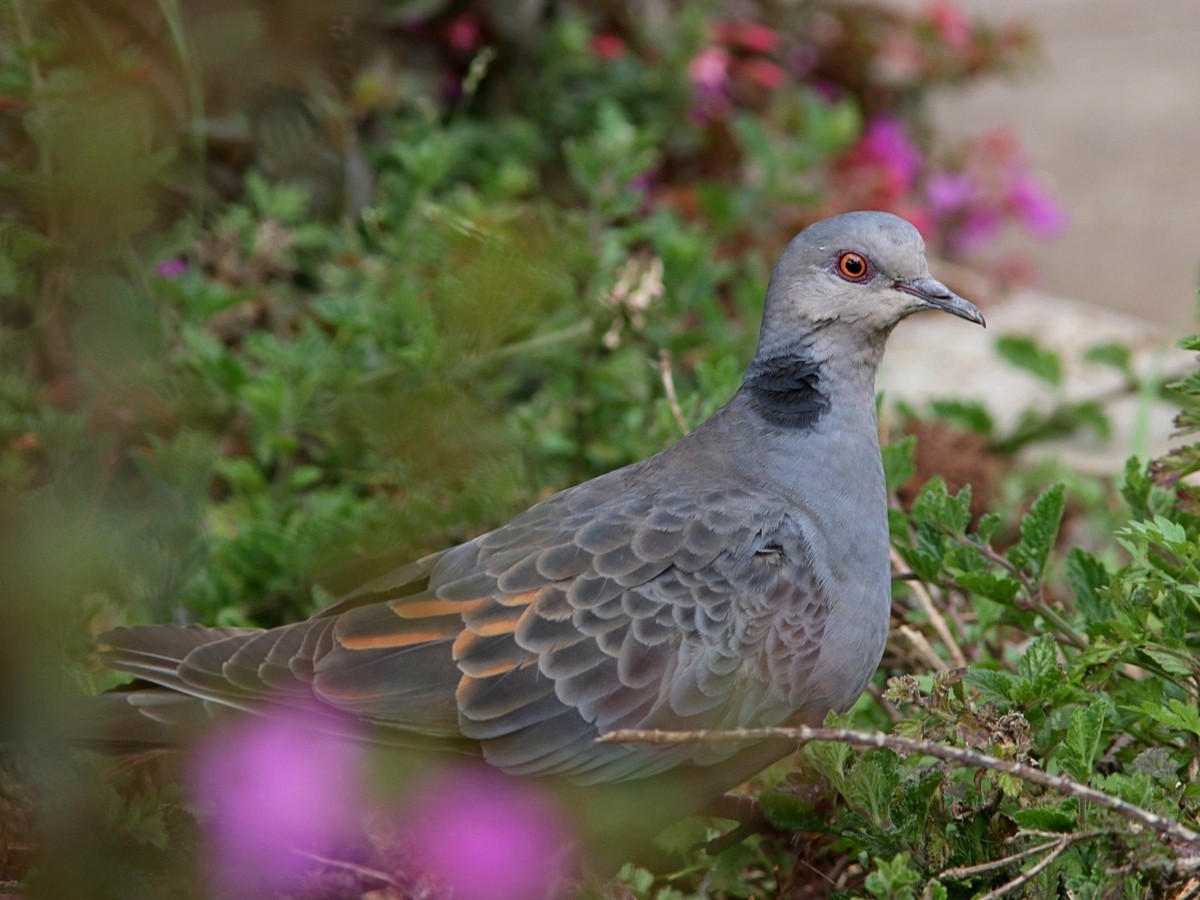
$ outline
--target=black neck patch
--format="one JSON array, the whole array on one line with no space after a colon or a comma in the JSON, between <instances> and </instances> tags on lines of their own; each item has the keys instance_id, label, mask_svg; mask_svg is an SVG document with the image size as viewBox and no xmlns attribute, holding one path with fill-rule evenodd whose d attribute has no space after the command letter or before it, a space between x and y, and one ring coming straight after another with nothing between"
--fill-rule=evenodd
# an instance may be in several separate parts
<instances>
[{"instance_id":1,"label":"black neck patch","mask_svg":"<svg viewBox=\"0 0 1200 900\"><path fill-rule=\"evenodd\" d=\"M798 355L783 355L755 362L746 374L743 384L753 407L765 420L778 427L793 428L810 428L829 407L829 399L820 389L820 365L810 357Z\"/></svg>"}]
</instances>

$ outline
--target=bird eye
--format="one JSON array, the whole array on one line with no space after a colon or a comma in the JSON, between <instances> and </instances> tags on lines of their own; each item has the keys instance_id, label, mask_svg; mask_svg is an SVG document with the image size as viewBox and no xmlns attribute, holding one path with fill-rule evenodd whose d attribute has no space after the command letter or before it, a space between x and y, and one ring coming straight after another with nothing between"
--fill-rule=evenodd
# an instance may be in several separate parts
<instances>
[{"instance_id":1,"label":"bird eye","mask_svg":"<svg viewBox=\"0 0 1200 900\"><path fill-rule=\"evenodd\" d=\"M837 261L837 273L849 281L862 281L870 274L871 268L870 264L866 257L858 253L848 251L840 254Z\"/></svg>"}]
</instances>

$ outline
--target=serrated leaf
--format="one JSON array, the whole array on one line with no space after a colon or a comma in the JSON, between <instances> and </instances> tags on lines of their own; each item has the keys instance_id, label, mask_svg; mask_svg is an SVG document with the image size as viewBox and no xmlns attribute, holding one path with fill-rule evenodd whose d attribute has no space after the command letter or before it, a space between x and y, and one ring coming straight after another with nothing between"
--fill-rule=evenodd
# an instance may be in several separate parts
<instances>
[{"instance_id":1,"label":"serrated leaf","mask_svg":"<svg viewBox=\"0 0 1200 900\"><path fill-rule=\"evenodd\" d=\"M1062 768L1079 782L1086 782L1090 777L1102 746L1103 728L1107 707L1103 701L1097 700L1088 706L1078 708L1072 713L1065 740L1056 758Z\"/></svg>"},{"instance_id":2,"label":"serrated leaf","mask_svg":"<svg viewBox=\"0 0 1200 900\"><path fill-rule=\"evenodd\" d=\"M1150 657L1161 667L1163 671L1171 675L1186 677L1190 677L1197 674L1197 666L1179 653L1158 647L1150 646L1143 646L1138 648L1140 652Z\"/></svg>"},{"instance_id":3,"label":"serrated leaf","mask_svg":"<svg viewBox=\"0 0 1200 900\"><path fill-rule=\"evenodd\" d=\"M1077 607L1088 621L1097 621L1108 617L1111 613L1111 606L1103 595L1110 583L1110 577L1107 569L1097 558L1080 548L1076 547L1071 549L1067 556L1065 566L1065 576L1075 596Z\"/></svg>"},{"instance_id":4,"label":"serrated leaf","mask_svg":"<svg viewBox=\"0 0 1200 900\"><path fill-rule=\"evenodd\" d=\"M1059 386L1063 379L1063 369L1060 357L1056 352L1042 346L1030 337L1014 335L1002 335L996 340L995 349L998 355L1007 362L1054 386Z\"/></svg>"},{"instance_id":5,"label":"serrated leaf","mask_svg":"<svg viewBox=\"0 0 1200 900\"><path fill-rule=\"evenodd\" d=\"M1038 703L1048 697L1066 676L1057 661L1057 653L1054 638L1048 634L1044 634L1028 644L1017 665L1017 682L1012 691L1012 699L1018 703L1028 706Z\"/></svg>"},{"instance_id":6,"label":"serrated leaf","mask_svg":"<svg viewBox=\"0 0 1200 900\"><path fill-rule=\"evenodd\" d=\"M896 790L899 785L899 757L892 750L869 750L859 758L846 777L844 794L848 803L865 812L867 817L876 827L883 828L890 827L890 812Z\"/></svg>"},{"instance_id":7,"label":"serrated leaf","mask_svg":"<svg viewBox=\"0 0 1200 900\"><path fill-rule=\"evenodd\" d=\"M924 485L914 500L912 510L912 518L917 524L926 523L934 525L953 535L962 535L970 521L971 515L970 511L971 489L970 485L966 485L955 495L949 494L944 480L939 476L935 476Z\"/></svg>"},{"instance_id":8,"label":"serrated leaf","mask_svg":"<svg viewBox=\"0 0 1200 900\"><path fill-rule=\"evenodd\" d=\"M1011 603L1019 591L1021 586L1017 580L1001 575L989 572L964 572L955 576L955 581L960 587L998 603L1004 604Z\"/></svg>"},{"instance_id":9,"label":"serrated leaf","mask_svg":"<svg viewBox=\"0 0 1200 900\"><path fill-rule=\"evenodd\" d=\"M1065 506L1065 486L1060 482L1049 487L1035 500L1027 514L1023 516L1020 525L1020 541L1006 554L1013 564L1028 571L1036 581L1041 577L1050 551L1055 543Z\"/></svg>"},{"instance_id":10,"label":"serrated leaf","mask_svg":"<svg viewBox=\"0 0 1200 900\"><path fill-rule=\"evenodd\" d=\"M803 753L811 766L821 775L827 779L839 793L845 794L846 766L851 753L850 747L842 743L829 741L806 743Z\"/></svg>"},{"instance_id":11,"label":"serrated leaf","mask_svg":"<svg viewBox=\"0 0 1200 900\"><path fill-rule=\"evenodd\" d=\"M1013 700L1013 691L1017 683L1017 678L1010 673L998 670L971 668L968 673L967 682L981 692L986 699L1008 703Z\"/></svg>"},{"instance_id":12,"label":"serrated leaf","mask_svg":"<svg viewBox=\"0 0 1200 900\"><path fill-rule=\"evenodd\" d=\"M1078 805L1068 802L1055 807L1037 807L1018 810L1010 815L1020 828L1030 830L1067 833L1074 831L1078 822L1077 813Z\"/></svg>"},{"instance_id":13,"label":"serrated leaf","mask_svg":"<svg viewBox=\"0 0 1200 900\"><path fill-rule=\"evenodd\" d=\"M1144 702L1136 706L1125 707L1131 711L1139 713L1169 727L1189 732L1194 735L1200 737L1200 713L1197 709L1174 698L1168 698L1164 704L1155 704L1151 702Z\"/></svg>"},{"instance_id":14,"label":"serrated leaf","mask_svg":"<svg viewBox=\"0 0 1200 900\"><path fill-rule=\"evenodd\" d=\"M1004 519L998 514L993 512L989 512L982 515L979 519L975 528L975 532L981 542L985 544L989 544L1002 524Z\"/></svg>"}]
</instances>

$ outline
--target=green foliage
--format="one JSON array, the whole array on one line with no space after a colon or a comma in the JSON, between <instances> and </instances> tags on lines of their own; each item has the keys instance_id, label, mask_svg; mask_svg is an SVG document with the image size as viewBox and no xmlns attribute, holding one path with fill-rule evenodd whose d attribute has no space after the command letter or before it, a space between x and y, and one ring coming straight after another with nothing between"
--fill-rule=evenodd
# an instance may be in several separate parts
<instances>
[{"instance_id":1,"label":"green foliage","mask_svg":"<svg viewBox=\"0 0 1200 900\"><path fill-rule=\"evenodd\" d=\"M20 734L50 734L53 685L90 686L103 678L82 655L102 626L155 619L266 626L305 616L369 574L493 527L541 495L657 451L729 397L750 354L769 262L785 236L832 203L909 208L924 201L924 180L963 153L942 146L924 120L921 99L930 88L1010 64L1019 39L973 25L969 54L957 58L930 21L880 5L814 3L769 26L756 51L710 8L688 5L666 29L632 14L622 26L577 3L549 3L546 23L511 32L503 3L367 13L366 28L406 52L363 52L348 82L306 70L312 92L246 99L203 53L239 61L265 47L263 13L158 4L129 27L119 3L76 15L65 2L15 3L1 20L0 75L7 157L0 165L0 492L5 608ZM871 698L831 725L884 728L898 707L897 733L1031 764L1187 824L1200 808L1194 761L1200 753L1200 518L1189 476L1200 470L1200 444L1188 443L1162 461L1130 461L1119 489L1129 511L1103 545L1063 548L1063 518L1088 505L1076 490L1042 483L1007 509L977 515L969 486L953 493L936 477L889 517L896 551L922 585L896 584L917 651L898 636ZM1008 774L933 763L924 756L824 742L805 746L797 768L777 771L761 798L769 829L714 857L694 846L721 833L709 822L686 823L669 849L678 867L626 868L621 877L635 897L789 896L815 868L845 874L850 896L965 897L1008 884L1029 860L1008 858L1056 834L1071 839L1028 890L1107 897L1113 870L1129 895L1166 888L1173 848L1105 807L1058 795ZM28 883L48 896L188 896L194 824L174 799L128 781L94 799L93 844L79 839L69 801L53 791L56 848ZM1004 337L996 352L1044 383L1056 402L1005 433L977 402L940 401L934 414L979 433L1001 452L1084 427L1105 433L1102 406L1061 397L1063 360L1030 338ZM891 196L860 139L869 123L893 117L928 140L919 177ZM924 79L898 84L875 63L900 33L929 60ZM727 81L709 95L693 82L692 63L712 48L728 56ZM1200 430L1200 373L1173 385L1182 430ZM884 448L884 471L894 491L915 473L911 437ZM454 15L472 16L487 41L454 47L444 37ZM1102 344L1084 356L1134 381L1126 348ZM954 222L937 220L931 242L952 253ZM795 830L823 835L801 860ZM814 55L810 80L786 67ZM272 33L287 53L312 43ZM206 108L209 89L239 109ZM660 360L666 358L677 397L669 399ZM85 863L59 866L83 843Z\"/></svg>"}]
</instances>

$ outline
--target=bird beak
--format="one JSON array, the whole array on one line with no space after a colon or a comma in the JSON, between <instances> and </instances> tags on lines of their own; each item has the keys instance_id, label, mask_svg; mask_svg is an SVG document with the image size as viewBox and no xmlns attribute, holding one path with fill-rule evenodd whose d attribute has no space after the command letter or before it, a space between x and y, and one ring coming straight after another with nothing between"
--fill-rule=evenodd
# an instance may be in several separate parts
<instances>
[{"instance_id":1,"label":"bird beak","mask_svg":"<svg viewBox=\"0 0 1200 900\"><path fill-rule=\"evenodd\" d=\"M897 281L894 285L895 289L919 298L927 307L947 312L959 317L986 327L986 323L983 314L975 305L955 294L939 281L928 277L905 281Z\"/></svg>"}]
</instances>

